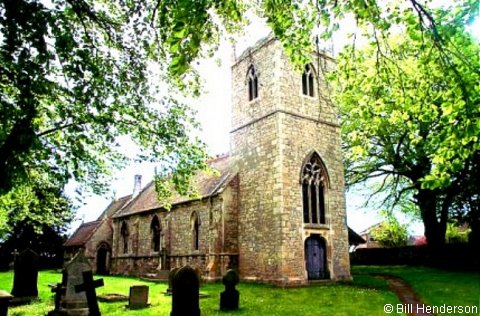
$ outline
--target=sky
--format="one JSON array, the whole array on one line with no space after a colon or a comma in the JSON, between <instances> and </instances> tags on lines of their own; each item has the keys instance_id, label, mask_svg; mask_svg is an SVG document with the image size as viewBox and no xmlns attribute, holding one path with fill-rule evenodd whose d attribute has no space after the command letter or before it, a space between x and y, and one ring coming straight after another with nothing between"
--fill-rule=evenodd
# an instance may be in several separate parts
<instances>
[{"instance_id":1,"label":"sky","mask_svg":"<svg viewBox=\"0 0 480 316\"><path fill-rule=\"evenodd\" d=\"M231 126L231 102L230 98L231 86L231 76L230 67L235 52L237 56L245 49L269 34L269 30L261 20L253 18L253 22L245 31L245 35L238 38L234 49L230 43L222 42L217 53L213 58L199 61L198 69L204 81L204 93L197 99L189 100L189 104L197 111L197 119L202 127L199 135L206 144L211 155L215 155L229 152L230 147L229 140L229 134ZM71 225L70 234L82 223L95 220L115 197L121 197L132 193L135 174L142 175L142 186L146 185L153 177L154 166L148 163L132 164L115 175L112 184L112 196L89 196L84 199L84 205L77 210L77 220ZM375 209L363 206L369 191L364 188L359 187L346 192L347 212L347 224L358 233L382 220ZM423 235L423 225L419 222L413 222L409 219L400 216L400 221L409 224L409 233L416 235ZM339 50L346 42L345 34L351 30L348 24L343 29L343 33L338 34L335 43L335 51ZM470 29L478 34L480 27L479 18ZM73 191L73 187L67 187L67 194Z\"/></svg>"}]
</instances>

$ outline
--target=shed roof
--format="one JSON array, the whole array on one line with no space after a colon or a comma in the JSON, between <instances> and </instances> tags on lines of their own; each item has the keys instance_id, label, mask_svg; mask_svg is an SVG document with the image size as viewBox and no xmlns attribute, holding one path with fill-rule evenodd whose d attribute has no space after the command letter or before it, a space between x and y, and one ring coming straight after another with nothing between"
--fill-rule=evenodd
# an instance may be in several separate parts
<instances>
[{"instance_id":1,"label":"shed roof","mask_svg":"<svg viewBox=\"0 0 480 316\"><path fill-rule=\"evenodd\" d=\"M200 172L194 177L194 181L201 199L218 194L231 179L235 175L230 172L230 156L227 154L218 157L208 162L209 166L218 172L217 174L213 174L204 172ZM114 215L115 218L127 216L150 210L159 209L163 207L163 205L157 198L157 193L155 189L155 183L152 181L128 204ZM192 198L187 196L183 196L175 192L171 202L172 206L186 202L196 200L196 198Z\"/></svg>"},{"instance_id":2,"label":"shed roof","mask_svg":"<svg viewBox=\"0 0 480 316\"><path fill-rule=\"evenodd\" d=\"M80 226L70 238L65 242L63 246L68 247L83 246L90 238L100 225L102 223L101 219L96 221L83 223Z\"/></svg>"},{"instance_id":3,"label":"shed roof","mask_svg":"<svg viewBox=\"0 0 480 316\"><path fill-rule=\"evenodd\" d=\"M351 228L347 226L348 228L348 235L349 245L354 245L363 244L367 242Z\"/></svg>"}]
</instances>

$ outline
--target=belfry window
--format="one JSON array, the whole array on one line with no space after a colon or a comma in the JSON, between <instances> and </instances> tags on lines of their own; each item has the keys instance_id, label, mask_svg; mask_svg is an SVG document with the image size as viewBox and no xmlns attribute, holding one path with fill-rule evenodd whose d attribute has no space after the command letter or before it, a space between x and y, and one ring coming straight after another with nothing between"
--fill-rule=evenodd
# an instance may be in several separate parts
<instances>
[{"instance_id":1,"label":"belfry window","mask_svg":"<svg viewBox=\"0 0 480 316\"><path fill-rule=\"evenodd\" d=\"M161 228L160 223L157 216L155 215L152 220L151 224L151 228L152 244L151 242L152 247L152 251L157 252L160 250L161 244Z\"/></svg>"},{"instance_id":2,"label":"belfry window","mask_svg":"<svg viewBox=\"0 0 480 316\"><path fill-rule=\"evenodd\" d=\"M253 65L251 65L248 70L247 74L248 92L248 100L251 101L254 99L258 98L258 78L255 69Z\"/></svg>"},{"instance_id":3,"label":"belfry window","mask_svg":"<svg viewBox=\"0 0 480 316\"><path fill-rule=\"evenodd\" d=\"M314 97L314 73L313 68L311 65L307 64L302 75L302 90L303 94L312 97Z\"/></svg>"},{"instance_id":4,"label":"belfry window","mask_svg":"<svg viewBox=\"0 0 480 316\"><path fill-rule=\"evenodd\" d=\"M122 251L124 254L128 253L128 238L129 234L128 227L126 222L122 222L120 233L121 235L121 243L123 247Z\"/></svg>"},{"instance_id":5,"label":"belfry window","mask_svg":"<svg viewBox=\"0 0 480 316\"><path fill-rule=\"evenodd\" d=\"M196 212L194 212L191 217L192 233L192 249L195 250L199 250L199 233L200 221L198 216Z\"/></svg>"},{"instance_id":6,"label":"belfry window","mask_svg":"<svg viewBox=\"0 0 480 316\"><path fill-rule=\"evenodd\" d=\"M318 154L314 153L308 162L303 166L301 182L302 187L303 221L308 224L326 224L325 199L326 190L328 179L326 170Z\"/></svg>"}]
</instances>

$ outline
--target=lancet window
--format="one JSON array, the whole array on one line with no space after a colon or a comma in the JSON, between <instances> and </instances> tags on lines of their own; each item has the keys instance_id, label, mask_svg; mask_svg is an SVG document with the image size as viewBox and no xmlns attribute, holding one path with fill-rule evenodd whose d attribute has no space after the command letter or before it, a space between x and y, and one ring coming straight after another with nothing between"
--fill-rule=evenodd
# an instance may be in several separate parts
<instances>
[{"instance_id":1,"label":"lancet window","mask_svg":"<svg viewBox=\"0 0 480 316\"><path fill-rule=\"evenodd\" d=\"M197 213L195 212L193 212L191 217L192 235L192 246L193 250L199 250L199 235L200 221Z\"/></svg>"},{"instance_id":2,"label":"lancet window","mask_svg":"<svg viewBox=\"0 0 480 316\"><path fill-rule=\"evenodd\" d=\"M155 215L152 220L151 225L152 249L155 253L156 252L160 251L161 243L161 227L160 222L157 216Z\"/></svg>"},{"instance_id":3,"label":"lancet window","mask_svg":"<svg viewBox=\"0 0 480 316\"><path fill-rule=\"evenodd\" d=\"M303 94L312 97L314 97L314 74L313 67L309 64L307 64L302 75L302 90Z\"/></svg>"},{"instance_id":4,"label":"lancet window","mask_svg":"<svg viewBox=\"0 0 480 316\"><path fill-rule=\"evenodd\" d=\"M327 171L318 154L313 153L309 161L304 166L302 172L301 184L302 186L303 208L303 219L304 223L313 224L326 224L326 213L325 198L328 181Z\"/></svg>"},{"instance_id":5,"label":"lancet window","mask_svg":"<svg viewBox=\"0 0 480 316\"><path fill-rule=\"evenodd\" d=\"M129 233L128 226L126 222L122 222L120 234L121 234L121 239L122 251L124 254L128 253L128 241Z\"/></svg>"},{"instance_id":6,"label":"lancet window","mask_svg":"<svg viewBox=\"0 0 480 316\"><path fill-rule=\"evenodd\" d=\"M258 98L258 78L255 69L253 65L251 65L248 70L247 74L248 92L248 100L251 101L257 98Z\"/></svg>"}]
</instances>

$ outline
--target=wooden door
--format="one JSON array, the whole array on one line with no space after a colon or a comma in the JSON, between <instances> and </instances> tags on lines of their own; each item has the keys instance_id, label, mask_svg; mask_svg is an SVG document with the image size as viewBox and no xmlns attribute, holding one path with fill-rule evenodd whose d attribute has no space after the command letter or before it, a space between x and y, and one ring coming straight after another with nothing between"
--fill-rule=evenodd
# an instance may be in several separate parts
<instances>
[{"instance_id":1,"label":"wooden door","mask_svg":"<svg viewBox=\"0 0 480 316\"><path fill-rule=\"evenodd\" d=\"M305 242L305 253L306 267L308 274L308 279L313 280L327 278L326 268L325 247L325 243L320 237L316 236L310 236Z\"/></svg>"}]
</instances>

